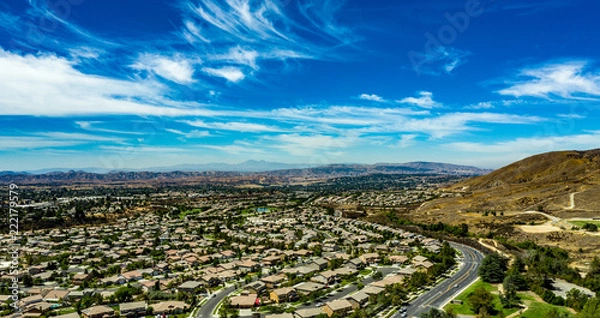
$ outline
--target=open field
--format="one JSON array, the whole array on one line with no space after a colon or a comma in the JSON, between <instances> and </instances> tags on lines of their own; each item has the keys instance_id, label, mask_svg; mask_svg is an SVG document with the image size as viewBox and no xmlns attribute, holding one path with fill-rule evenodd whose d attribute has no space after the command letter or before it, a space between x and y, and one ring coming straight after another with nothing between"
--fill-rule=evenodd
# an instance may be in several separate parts
<instances>
[{"instance_id":1,"label":"open field","mask_svg":"<svg viewBox=\"0 0 600 318\"><path fill-rule=\"evenodd\" d=\"M479 288L482 287L491 293L494 298L493 303L497 313L492 317L498 317L499 313L502 312L506 318L513 313L518 315L515 317L530 318L547 317L547 314L555 307L559 312L568 314L572 317L573 315L572 310L566 307L556 306L543 302L540 297L530 292L520 292L518 294L522 301L522 305L521 308L514 308L506 309L502 308L498 294L498 290L496 286L479 280L454 299L463 301L461 305L455 304L449 304L443 309L447 310L451 309L455 314L464 315L470 315L475 316L475 313L471 309L468 300L469 295ZM523 313L516 313L520 311Z\"/></svg>"},{"instance_id":2,"label":"open field","mask_svg":"<svg viewBox=\"0 0 600 318\"><path fill-rule=\"evenodd\" d=\"M518 226L518 228L527 233L544 233L557 232L562 231L562 229L556 226L549 224L544 224L542 225L524 225Z\"/></svg>"},{"instance_id":3,"label":"open field","mask_svg":"<svg viewBox=\"0 0 600 318\"><path fill-rule=\"evenodd\" d=\"M599 221L593 220L588 221L578 220L570 220L567 222L571 223L576 226L581 228L582 227L587 223L595 224L596 225L600 227L600 219Z\"/></svg>"},{"instance_id":4,"label":"open field","mask_svg":"<svg viewBox=\"0 0 600 318\"><path fill-rule=\"evenodd\" d=\"M469 295L479 288L483 287L485 290L490 292L493 296L493 302L494 308L498 313L501 312L506 316L516 312L519 308L504 309L501 305L497 287L491 284L479 280L468 288L462 293L454 299L463 301L463 303L459 305L457 304L450 304L445 307L445 309L451 309L455 313L461 315L476 315L476 313L471 310L468 300Z\"/></svg>"},{"instance_id":5,"label":"open field","mask_svg":"<svg viewBox=\"0 0 600 318\"><path fill-rule=\"evenodd\" d=\"M525 318L530 318L547 317L550 311L555 308L558 312L567 314L571 317L573 317L572 310L566 307L552 305L544 302L536 295L531 292L525 293L519 293L519 295L523 301L524 305L528 308L518 317Z\"/></svg>"}]
</instances>

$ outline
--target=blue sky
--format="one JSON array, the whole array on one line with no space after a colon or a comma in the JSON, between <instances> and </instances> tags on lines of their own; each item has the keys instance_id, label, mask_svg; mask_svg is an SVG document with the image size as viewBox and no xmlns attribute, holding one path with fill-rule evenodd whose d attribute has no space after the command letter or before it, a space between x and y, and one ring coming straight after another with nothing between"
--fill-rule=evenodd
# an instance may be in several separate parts
<instances>
[{"instance_id":1,"label":"blue sky","mask_svg":"<svg viewBox=\"0 0 600 318\"><path fill-rule=\"evenodd\" d=\"M532 0L527 2L512 0L349 1L259 0L187 0L177 1L7 0L0 5L0 170L27 170L58 167L121 169L215 162L238 163L249 159L311 164L437 161L496 168L529 155L554 150L600 148L600 67L600 4L590 0Z\"/></svg>"}]
</instances>

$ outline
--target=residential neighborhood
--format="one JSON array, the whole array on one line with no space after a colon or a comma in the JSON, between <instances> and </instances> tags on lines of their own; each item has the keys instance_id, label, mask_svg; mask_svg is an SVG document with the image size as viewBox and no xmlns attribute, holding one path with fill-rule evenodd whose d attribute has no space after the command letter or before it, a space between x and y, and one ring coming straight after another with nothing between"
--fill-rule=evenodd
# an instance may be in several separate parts
<instances>
[{"instance_id":1,"label":"residential neighborhood","mask_svg":"<svg viewBox=\"0 0 600 318\"><path fill-rule=\"evenodd\" d=\"M454 250L439 240L403 230L346 217L315 205L285 209L285 203L249 208L245 204L243 213L232 212L231 201L214 200L210 208L191 214L180 214L177 218L167 214L148 213L117 219L114 223L59 229L42 229L25 232L21 252L24 264L17 278L5 273L0 279L7 282L16 279L23 282L18 303L21 317L99 318L122 317L168 316L205 318L214 317L228 317L233 314L246 317L343 317L357 311L379 312L399 305L427 284L435 282L435 276L450 269L435 265L442 252L455 257ZM9 297L1 298L4 316L9 317ZM395 287L404 290L396 297L389 297ZM208 317L201 314L202 308L213 306ZM2 237L2 246L8 246L8 237Z\"/></svg>"}]
</instances>

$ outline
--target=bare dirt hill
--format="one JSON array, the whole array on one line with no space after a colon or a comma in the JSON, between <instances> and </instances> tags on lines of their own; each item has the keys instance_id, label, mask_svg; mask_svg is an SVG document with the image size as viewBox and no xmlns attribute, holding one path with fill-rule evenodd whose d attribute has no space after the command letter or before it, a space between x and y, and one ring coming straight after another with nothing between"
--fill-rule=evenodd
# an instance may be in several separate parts
<instances>
[{"instance_id":1,"label":"bare dirt hill","mask_svg":"<svg viewBox=\"0 0 600 318\"><path fill-rule=\"evenodd\" d=\"M460 210L481 211L522 211L529 210L560 211L567 208L573 212L580 210L596 210L600 212L600 204L591 198L600 198L600 149L586 151L566 151L546 153L530 157L514 163L488 174L463 181L452 186L446 190L454 193L455 197L437 200L430 202L419 209L420 214L440 210L456 211ZM571 194L577 193L575 206L571 206Z\"/></svg>"},{"instance_id":2,"label":"bare dirt hill","mask_svg":"<svg viewBox=\"0 0 600 318\"><path fill-rule=\"evenodd\" d=\"M600 149L586 151L566 151L546 153L530 157L514 163L488 174L463 181L446 188L447 195L424 204L411 214L412 219L419 222L443 222L452 224L467 223L470 231L492 237L499 236L516 240L533 240L541 244L559 246L573 252L595 253L600 247L600 237L598 233L591 233L576 228L570 220L579 218L589 220L600 218Z\"/></svg>"}]
</instances>

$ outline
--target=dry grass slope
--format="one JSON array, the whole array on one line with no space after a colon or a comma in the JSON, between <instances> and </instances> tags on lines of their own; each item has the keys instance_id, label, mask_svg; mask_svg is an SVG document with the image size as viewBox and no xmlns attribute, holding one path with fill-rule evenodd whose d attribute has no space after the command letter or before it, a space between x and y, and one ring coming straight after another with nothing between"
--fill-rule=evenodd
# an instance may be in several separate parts
<instances>
[{"instance_id":1,"label":"dry grass slope","mask_svg":"<svg viewBox=\"0 0 600 318\"><path fill-rule=\"evenodd\" d=\"M504 167L486 175L477 177L453 185L445 190L455 193L451 196L427 202L410 215L413 220L421 222L444 222L452 224L467 223L472 232L483 234L501 235L516 240L533 240L539 243L558 246L574 252L581 248L586 253L595 253L600 247L600 236L567 228L567 222L559 219L585 218L600 218L600 149L586 151L566 151L546 153L527 158ZM525 211L542 210L547 214L525 213ZM551 221L555 216L561 221ZM524 224L536 226L521 226Z\"/></svg>"},{"instance_id":2,"label":"dry grass slope","mask_svg":"<svg viewBox=\"0 0 600 318\"><path fill-rule=\"evenodd\" d=\"M477 211L493 210L502 211L521 211L542 208L548 211L556 211L561 210L569 205L569 197L572 192L579 192L578 196L582 198L599 197L600 191L600 149L587 151L570 151L554 152L533 156L509 165L486 175L473 178L454 185L447 190L457 193L458 197L437 200L424 205L418 212L427 214L439 210L455 212L466 210ZM597 210L597 200L580 200L580 204L572 211L583 210Z\"/></svg>"}]
</instances>

